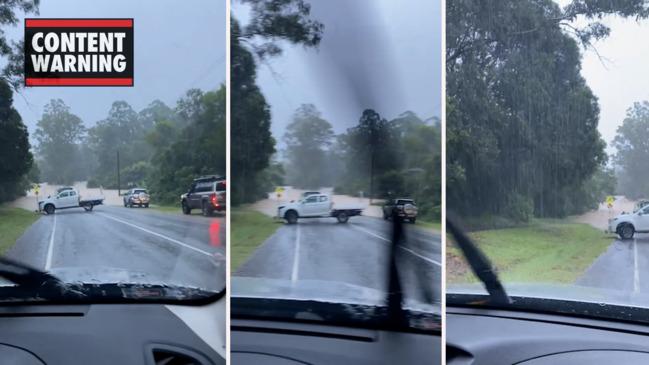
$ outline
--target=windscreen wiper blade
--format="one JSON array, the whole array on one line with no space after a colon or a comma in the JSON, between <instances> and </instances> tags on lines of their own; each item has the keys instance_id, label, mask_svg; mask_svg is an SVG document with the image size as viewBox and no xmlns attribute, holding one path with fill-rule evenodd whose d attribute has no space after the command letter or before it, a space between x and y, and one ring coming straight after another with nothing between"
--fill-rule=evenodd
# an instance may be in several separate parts
<instances>
[{"instance_id":1,"label":"windscreen wiper blade","mask_svg":"<svg viewBox=\"0 0 649 365\"><path fill-rule=\"evenodd\" d=\"M40 271L17 261L4 257L0 257L0 277L20 286L21 287L33 288L48 287L58 287L62 285L61 280L52 275L42 271Z\"/></svg>"},{"instance_id":2,"label":"windscreen wiper blade","mask_svg":"<svg viewBox=\"0 0 649 365\"><path fill-rule=\"evenodd\" d=\"M455 241L463 253L474 274L481 280L490 296L491 303L499 305L507 305L512 303L491 263L487 257L463 231L458 227L454 221L447 216L446 223L447 228L454 238Z\"/></svg>"},{"instance_id":3,"label":"windscreen wiper blade","mask_svg":"<svg viewBox=\"0 0 649 365\"><path fill-rule=\"evenodd\" d=\"M403 325L407 322L403 306L403 293L397 265L396 253L404 238L403 223L400 217L393 210L392 217L392 236L389 254L388 269L388 291L386 300L388 309L388 321L393 325L399 327Z\"/></svg>"}]
</instances>

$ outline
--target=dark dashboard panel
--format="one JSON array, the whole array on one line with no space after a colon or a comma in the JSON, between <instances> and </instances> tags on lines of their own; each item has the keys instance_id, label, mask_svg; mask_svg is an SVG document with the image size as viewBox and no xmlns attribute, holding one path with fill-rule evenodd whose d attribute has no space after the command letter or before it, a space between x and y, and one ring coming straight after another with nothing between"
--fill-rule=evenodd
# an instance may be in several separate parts
<instances>
[{"instance_id":1,"label":"dark dashboard panel","mask_svg":"<svg viewBox=\"0 0 649 365\"><path fill-rule=\"evenodd\" d=\"M394 364L424 364L428 365L441 363L441 340L439 336L425 334L403 333L311 324L233 319L231 323L231 361L233 365L265 364L284 365L309 364L357 364L361 365Z\"/></svg>"},{"instance_id":2,"label":"dark dashboard panel","mask_svg":"<svg viewBox=\"0 0 649 365\"><path fill-rule=\"evenodd\" d=\"M550 315L534 313L511 312L502 310L476 309L447 307L446 334L447 364L452 365L510 364L539 365L587 364L591 365L608 364L649 364L649 326L628 323L571 317L562 315Z\"/></svg>"},{"instance_id":3,"label":"dark dashboard panel","mask_svg":"<svg viewBox=\"0 0 649 365\"><path fill-rule=\"evenodd\" d=\"M163 305L149 304L105 304L103 305L58 305L10 306L0 307L0 344L26 351L45 364L51 365L62 364L155 364L155 359L174 357L190 358L200 364L224 364L225 360L200 338L181 320ZM0 358L5 359L4 348L0 346ZM16 361L15 364L39 364L25 361Z\"/></svg>"}]
</instances>

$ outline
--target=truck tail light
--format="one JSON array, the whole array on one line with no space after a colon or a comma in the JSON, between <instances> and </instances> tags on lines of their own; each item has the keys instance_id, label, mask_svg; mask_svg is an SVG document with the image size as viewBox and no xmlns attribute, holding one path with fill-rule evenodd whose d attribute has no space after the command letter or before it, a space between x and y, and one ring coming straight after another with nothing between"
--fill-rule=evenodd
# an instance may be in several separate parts
<instances>
[{"instance_id":1,"label":"truck tail light","mask_svg":"<svg viewBox=\"0 0 649 365\"><path fill-rule=\"evenodd\" d=\"M213 206L218 207L219 205L218 199L216 194L211 194L210 199L211 202Z\"/></svg>"}]
</instances>

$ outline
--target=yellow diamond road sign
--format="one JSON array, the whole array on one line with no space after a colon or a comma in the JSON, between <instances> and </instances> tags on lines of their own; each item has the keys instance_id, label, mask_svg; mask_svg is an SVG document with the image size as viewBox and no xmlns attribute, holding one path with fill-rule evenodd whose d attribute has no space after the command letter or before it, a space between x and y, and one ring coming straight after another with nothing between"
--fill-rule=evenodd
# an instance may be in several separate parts
<instances>
[{"instance_id":1,"label":"yellow diamond road sign","mask_svg":"<svg viewBox=\"0 0 649 365\"><path fill-rule=\"evenodd\" d=\"M607 196L606 201L607 205L610 207L612 207L613 204L615 200L616 199L612 196Z\"/></svg>"}]
</instances>

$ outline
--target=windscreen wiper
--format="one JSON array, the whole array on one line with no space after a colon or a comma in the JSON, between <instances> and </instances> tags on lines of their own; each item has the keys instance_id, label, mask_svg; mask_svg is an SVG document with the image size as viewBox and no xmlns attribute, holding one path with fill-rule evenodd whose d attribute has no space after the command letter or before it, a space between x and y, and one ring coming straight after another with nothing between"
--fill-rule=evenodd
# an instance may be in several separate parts
<instances>
[{"instance_id":1,"label":"windscreen wiper","mask_svg":"<svg viewBox=\"0 0 649 365\"><path fill-rule=\"evenodd\" d=\"M492 304L503 305L507 305L513 303L507 294L493 266L487 257L463 231L456 224L453 219L449 218L447 213L446 225L448 230L463 253L474 274L481 280L490 296L490 300Z\"/></svg>"},{"instance_id":2,"label":"windscreen wiper","mask_svg":"<svg viewBox=\"0 0 649 365\"><path fill-rule=\"evenodd\" d=\"M402 220L394 210L392 213L392 236L389 254L388 287L387 299L388 318L389 322L396 327L400 327L406 324L406 317L403 308L403 294L397 266L396 255L398 249L404 239L403 224Z\"/></svg>"},{"instance_id":3,"label":"windscreen wiper","mask_svg":"<svg viewBox=\"0 0 649 365\"><path fill-rule=\"evenodd\" d=\"M17 261L4 257L0 257L0 277L5 279L24 288L58 288L63 285L62 281L54 276L45 272L40 271Z\"/></svg>"}]
</instances>

